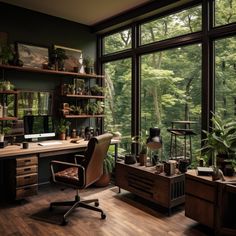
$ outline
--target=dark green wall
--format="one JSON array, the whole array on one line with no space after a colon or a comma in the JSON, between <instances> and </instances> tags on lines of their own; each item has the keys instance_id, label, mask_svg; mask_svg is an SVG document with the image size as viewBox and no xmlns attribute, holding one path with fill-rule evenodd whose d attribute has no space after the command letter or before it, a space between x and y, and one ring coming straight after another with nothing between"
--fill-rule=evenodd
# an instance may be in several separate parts
<instances>
[{"instance_id":1,"label":"dark green wall","mask_svg":"<svg viewBox=\"0 0 236 236\"><path fill-rule=\"evenodd\" d=\"M8 39L9 43L22 42L48 47L52 47L54 44L82 50L84 56L88 56L95 57L96 53L96 35L91 33L89 27L84 25L39 13L22 8L2 3L0 3L0 32L8 32ZM19 72L5 71L4 79L10 79L15 84L17 88L34 89L40 89L45 90L50 89L54 89L59 82L61 77L53 75ZM2 79L2 74L1 72L0 79Z\"/></svg>"}]
</instances>

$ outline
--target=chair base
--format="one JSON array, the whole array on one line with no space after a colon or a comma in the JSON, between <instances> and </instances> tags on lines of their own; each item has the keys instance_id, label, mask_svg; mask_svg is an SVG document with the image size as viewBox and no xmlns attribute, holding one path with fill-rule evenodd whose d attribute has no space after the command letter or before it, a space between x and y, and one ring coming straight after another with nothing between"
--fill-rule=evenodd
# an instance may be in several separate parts
<instances>
[{"instance_id":1,"label":"chair base","mask_svg":"<svg viewBox=\"0 0 236 236\"><path fill-rule=\"evenodd\" d=\"M98 199L94 199L86 200L81 201L79 196L77 194L74 201L55 202L50 203L50 207L49 210L52 210L54 206L71 206L71 208L63 215L63 219L62 220L61 225L65 225L68 223L67 218L73 211L74 210L79 207L85 208L91 210L96 211L101 213L101 219L105 219L106 217L106 216L102 209L98 208L99 204L99 200ZM95 206L88 205L91 203L95 202Z\"/></svg>"}]
</instances>

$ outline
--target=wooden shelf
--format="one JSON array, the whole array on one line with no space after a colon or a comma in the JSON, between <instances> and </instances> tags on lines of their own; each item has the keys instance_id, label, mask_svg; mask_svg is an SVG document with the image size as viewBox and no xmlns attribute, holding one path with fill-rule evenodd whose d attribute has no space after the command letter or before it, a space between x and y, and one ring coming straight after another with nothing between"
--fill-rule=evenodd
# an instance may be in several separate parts
<instances>
[{"instance_id":1,"label":"wooden shelf","mask_svg":"<svg viewBox=\"0 0 236 236\"><path fill-rule=\"evenodd\" d=\"M98 118L103 117L106 115L65 115L64 118Z\"/></svg>"},{"instance_id":2,"label":"wooden shelf","mask_svg":"<svg viewBox=\"0 0 236 236\"><path fill-rule=\"evenodd\" d=\"M0 65L1 70L2 69L6 69L20 71L30 72L37 73L53 74L57 75L61 75L76 76L82 78L91 78L104 79L104 76L100 75L92 74L87 74L71 72L62 71L58 71L45 69L41 69L26 67L22 67L7 65Z\"/></svg>"},{"instance_id":3,"label":"wooden shelf","mask_svg":"<svg viewBox=\"0 0 236 236\"><path fill-rule=\"evenodd\" d=\"M1 116L0 121L7 121L10 120L8 121L12 120L13 121L19 119L16 117L2 117Z\"/></svg>"},{"instance_id":4,"label":"wooden shelf","mask_svg":"<svg viewBox=\"0 0 236 236\"><path fill-rule=\"evenodd\" d=\"M1 92L0 90L0 94L18 94L19 92L20 91L10 90L2 90Z\"/></svg>"},{"instance_id":5,"label":"wooden shelf","mask_svg":"<svg viewBox=\"0 0 236 236\"><path fill-rule=\"evenodd\" d=\"M89 99L104 99L105 97L106 96L101 96L87 95L80 95L66 94L67 95L62 95L64 96L74 98Z\"/></svg>"}]
</instances>

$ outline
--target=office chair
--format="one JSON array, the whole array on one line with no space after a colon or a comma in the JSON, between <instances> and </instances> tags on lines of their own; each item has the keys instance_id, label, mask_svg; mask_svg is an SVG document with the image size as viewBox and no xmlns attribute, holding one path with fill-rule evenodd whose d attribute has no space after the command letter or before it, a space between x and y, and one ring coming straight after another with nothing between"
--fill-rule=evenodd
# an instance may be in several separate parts
<instances>
[{"instance_id":1,"label":"office chair","mask_svg":"<svg viewBox=\"0 0 236 236\"><path fill-rule=\"evenodd\" d=\"M101 212L101 218L105 220L106 216L102 209L98 208L99 204L98 199L94 199L81 201L79 194L79 189L84 189L91 185L99 179L103 173L103 161L107 154L108 150L112 136L109 132L90 139L86 150L83 155L75 155L75 163L71 163L52 160L50 164L52 177L52 181L55 183L60 183L76 189L75 201L57 202L52 202L50 205L50 211L55 206L72 206L64 215L61 225L65 225L68 223L67 218L70 213L75 209L81 207L91 210ZM64 167L62 171L55 172L56 165L58 167ZM94 206L88 204L94 202L96 206Z\"/></svg>"}]
</instances>

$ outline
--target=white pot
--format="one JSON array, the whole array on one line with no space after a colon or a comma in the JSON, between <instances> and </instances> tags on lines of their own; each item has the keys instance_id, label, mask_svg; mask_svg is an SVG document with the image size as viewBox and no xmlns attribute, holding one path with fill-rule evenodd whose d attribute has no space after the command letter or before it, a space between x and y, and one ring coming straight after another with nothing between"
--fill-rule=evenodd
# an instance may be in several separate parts
<instances>
[{"instance_id":1,"label":"white pot","mask_svg":"<svg viewBox=\"0 0 236 236\"><path fill-rule=\"evenodd\" d=\"M4 142L4 134L0 134L0 142Z\"/></svg>"}]
</instances>

